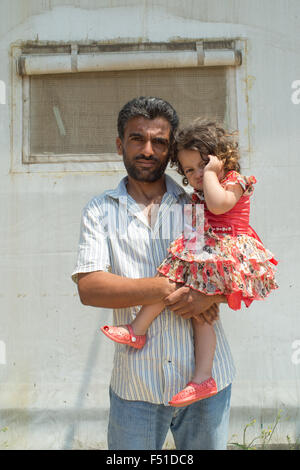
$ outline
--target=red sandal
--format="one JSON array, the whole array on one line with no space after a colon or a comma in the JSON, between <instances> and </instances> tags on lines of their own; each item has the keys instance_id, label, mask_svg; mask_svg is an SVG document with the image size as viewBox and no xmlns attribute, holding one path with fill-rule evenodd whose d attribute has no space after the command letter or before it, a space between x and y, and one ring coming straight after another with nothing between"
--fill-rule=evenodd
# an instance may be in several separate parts
<instances>
[{"instance_id":1,"label":"red sandal","mask_svg":"<svg viewBox=\"0 0 300 470\"><path fill-rule=\"evenodd\" d=\"M169 404L175 407L181 407L189 405L195 402L212 396L217 393L217 386L215 380L211 377L204 381L199 384L194 382L189 382L184 389L174 396L172 398Z\"/></svg>"},{"instance_id":2,"label":"red sandal","mask_svg":"<svg viewBox=\"0 0 300 470\"><path fill-rule=\"evenodd\" d=\"M146 341L146 335L135 335L131 326L132 325L124 325L130 331L126 332L122 331L119 326L110 326L104 325L106 326L101 327L101 331L109 338L114 341L118 343L125 344L132 347L137 349L141 349L145 345Z\"/></svg>"}]
</instances>

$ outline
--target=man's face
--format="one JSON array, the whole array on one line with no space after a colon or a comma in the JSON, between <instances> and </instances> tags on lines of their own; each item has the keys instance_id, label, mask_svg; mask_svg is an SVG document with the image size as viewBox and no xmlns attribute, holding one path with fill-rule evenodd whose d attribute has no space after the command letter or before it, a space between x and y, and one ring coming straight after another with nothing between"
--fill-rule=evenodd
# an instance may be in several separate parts
<instances>
[{"instance_id":1,"label":"man's face","mask_svg":"<svg viewBox=\"0 0 300 470\"><path fill-rule=\"evenodd\" d=\"M117 144L118 154L123 156L123 161L129 176L138 181L145 182L153 182L159 180L163 175L169 160L170 133L171 127L168 121L162 117L158 117L152 120L139 116L129 120L126 125L123 140L117 138Z\"/></svg>"}]
</instances>

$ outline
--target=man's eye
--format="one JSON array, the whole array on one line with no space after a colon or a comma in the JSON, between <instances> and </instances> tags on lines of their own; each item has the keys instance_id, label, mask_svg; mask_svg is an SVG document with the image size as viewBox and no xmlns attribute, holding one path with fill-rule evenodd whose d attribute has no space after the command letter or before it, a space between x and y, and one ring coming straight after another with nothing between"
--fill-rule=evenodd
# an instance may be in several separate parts
<instances>
[{"instance_id":1,"label":"man's eye","mask_svg":"<svg viewBox=\"0 0 300 470\"><path fill-rule=\"evenodd\" d=\"M156 141L156 139L152 141L152 143L153 145L165 148L169 145L168 144L166 141L158 139Z\"/></svg>"}]
</instances>

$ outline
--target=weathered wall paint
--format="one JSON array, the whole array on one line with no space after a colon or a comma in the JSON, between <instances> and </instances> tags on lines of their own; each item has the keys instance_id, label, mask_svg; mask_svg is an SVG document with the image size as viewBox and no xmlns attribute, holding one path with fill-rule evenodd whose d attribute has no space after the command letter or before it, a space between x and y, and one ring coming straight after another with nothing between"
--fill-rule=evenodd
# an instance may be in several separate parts
<instances>
[{"instance_id":1,"label":"weathered wall paint","mask_svg":"<svg viewBox=\"0 0 300 470\"><path fill-rule=\"evenodd\" d=\"M293 83L300 78L300 3L296 0L204 0L194 1L130 0L100 1L2 0L0 4L0 81L6 84L5 100L0 101L0 191L1 201L0 246L1 268L0 297L0 340L6 356L0 357L0 428L6 426L8 431L0 434L0 445L13 449L66 448L105 448L108 405L108 386L114 346L98 336L98 327L111 319L111 311L82 306L70 277L76 255L81 209L93 195L117 185L124 171L99 172L89 165L37 166L31 171L13 172L12 158L13 140L11 135L12 89L11 45L24 41L98 41L115 42L138 41L165 41L193 38L224 38L239 37L247 40L247 75L245 80L250 146L247 173L255 174L258 180L253 206L252 224L280 261L278 277L280 288L266 303L256 303L249 311L234 312L222 308L222 320L232 347L238 372L233 390L230 434L241 435L244 425L254 418L259 422L256 433L274 419L278 409L283 408L291 417L278 428L274 442L286 442L286 433L293 438L300 435L300 366L298 362L297 347L300 338L299 239L299 193L298 189L300 105L292 101Z\"/></svg>"}]
</instances>

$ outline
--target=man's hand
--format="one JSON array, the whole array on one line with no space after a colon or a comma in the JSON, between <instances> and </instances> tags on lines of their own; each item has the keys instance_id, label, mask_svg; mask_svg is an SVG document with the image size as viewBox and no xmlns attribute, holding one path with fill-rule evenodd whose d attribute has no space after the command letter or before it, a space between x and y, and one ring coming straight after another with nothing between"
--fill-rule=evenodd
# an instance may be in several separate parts
<instances>
[{"instance_id":1,"label":"man's hand","mask_svg":"<svg viewBox=\"0 0 300 470\"><path fill-rule=\"evenodd\" d=\"M208 309L206 311L196 315L195 314L193 318L199 323L203 325L205 321L211 325L213 325L213 323L219 319L219 305L215 303Z\"/></svg>"},{"instance_id":2,"label":"man's hand","mask_svg":"<svg viewBox=\"0 0 300 470\"><path fill-rule=\"evenodd\" d=\"M170 295L166 298L164 300L165 305L176 314L181 316L186 319L199 315L200 312L206 312L213 304L223 302L225 301L225 296L217 295L211 295L211 296L203 294L187 287L183 286Z\"/></svg>"},{"instance_id":3,"label":"man's hand","mask_svg":"<svg viewBox=\"0 0 300 470\"><path fill-rule=\"evenodd\" d=\"M218 303L226 301L226 297L221 295L206 295L184 286L183 286L164 299L165 305L177 315L179 315L186 319L203 315L203 318L209 323L213 322L217 318L218 310L219 312Z\"/></svg>"},{"instance_id":4,"label":"man's hand","mask_svg":"<svg viewBox=\"0 0 300 470\"><path fill-rule=\"evenodd\" d=\"M163 292L165 293L165 297L168 298L177 290L178 286L178 284L167 277L162 275L158 273L155 277L158 278Z\"/></svg>"}]
</instances>

